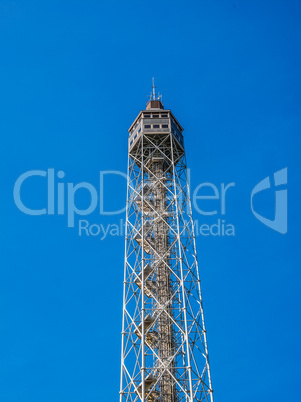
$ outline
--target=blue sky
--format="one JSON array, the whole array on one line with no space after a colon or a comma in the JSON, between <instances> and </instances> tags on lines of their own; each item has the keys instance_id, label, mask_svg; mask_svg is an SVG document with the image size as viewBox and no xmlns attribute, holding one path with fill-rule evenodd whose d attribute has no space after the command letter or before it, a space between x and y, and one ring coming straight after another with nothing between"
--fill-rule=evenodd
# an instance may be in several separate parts
<instances>
[{"instance_id":1,"label":"blue sky","mask_svg":"<svg viewBox=\"0 0 301 402\"><path fill-rule=\"evenodd\" d=\"M166 107L170 108L183 126L192 191L201 183L236 183L227 193L226 215L222 217L216 200L203 202L203 208L217 208L218 214L209 217L193 214L202 223L213 224L220 218L235 226L235 236L198 236L197 241L215 401L239 402L297 400L299 396L300 338L300 127L301 7L298 1L237 0L165 1L27 1L0 1L0 58L1 207L2 215L0 281L0 400L7 402L108 402L118 400L120 364L120 344L124 243L123 236L109 236L102 241L96 236L79 236L77 226L68 229L66 215L28 216L19 211L13 200L13 185L21 174L31 169L65 171L64 184L87 182L98 188L100 171L112 170L127 171L127 129L145 104L153 75ZM284 235L272 230L257 220L250 210L250 193L257 183L284 167L288 167L288 232ZM122 178L110 176L106 180L103 195L106 208L120 208L125 201L126 187ZM22 200L33 208L45 207L47 199L45 178L34 178L23 187ZM257 196L254 206L257 211L272 220L274 216L275 193L273 189ZM97 211L85 218L90 222L104 225L117 223L124 215L102 216ZM77 198L78 207L86 208L90 198L83 192Z\"/></svg>"}]
</instances>

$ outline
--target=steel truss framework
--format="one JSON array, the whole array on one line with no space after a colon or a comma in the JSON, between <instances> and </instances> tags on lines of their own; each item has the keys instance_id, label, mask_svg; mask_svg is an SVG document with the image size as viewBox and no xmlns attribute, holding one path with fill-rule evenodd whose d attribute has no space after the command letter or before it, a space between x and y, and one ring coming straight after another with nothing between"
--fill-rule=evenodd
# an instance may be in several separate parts
<instances>
[{"instance_id":1,"label":"steel truss framework","mask_svg":"<svg viewBox=\"0 0 301 402\"><path fill-rule=\"evenodd\" d=\"M194 232L184 149L170 132L154 134L142 134L135 146L129 151L124 282L120 402L130 402L145 401L176 402L213 401L204 318Z\"/></svg>"}]
</instances>

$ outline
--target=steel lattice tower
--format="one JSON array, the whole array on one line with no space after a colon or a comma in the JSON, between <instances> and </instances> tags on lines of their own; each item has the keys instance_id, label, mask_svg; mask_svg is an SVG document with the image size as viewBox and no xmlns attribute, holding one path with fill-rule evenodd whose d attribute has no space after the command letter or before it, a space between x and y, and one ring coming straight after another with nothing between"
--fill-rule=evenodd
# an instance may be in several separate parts
<instances>
[{"instance_id":1,"label":"steel lattice tower","mask_svg":"<svg viewBox=\"0 0 301 402\"><path fill-rule=\"evenodd\" d=\"M170 110L165 110L153 87L153 92L145 110L141 111L129 130L128 186L127 201L123 309L120 402L160 402L178 402L213 401L204 318L188 181L182 128Z\"/></svg>"}]
</instances>

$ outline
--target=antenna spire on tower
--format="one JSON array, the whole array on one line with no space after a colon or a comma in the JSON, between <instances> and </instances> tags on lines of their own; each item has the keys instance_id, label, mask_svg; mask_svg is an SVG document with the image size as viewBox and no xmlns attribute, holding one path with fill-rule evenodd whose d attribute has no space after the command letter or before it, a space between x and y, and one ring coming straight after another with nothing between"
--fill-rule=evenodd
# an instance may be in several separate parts
<instances>
[{"instance_id":1,"label":"antenna spire on tower","mask_svg":"<svg viewBox=\"0 0 301 402\"><path fill-rule=\"evenodd\" d=\"M156 95L155 88L156 88L154 84L154 76L152 79L152 100L156 100Z\"/></svg>"},{"instance_id":2,"label":"antenna spire on tower","mask_svg":"<svg viewBox=\"0 0 301 402\"><path fill-rule=\"evenodd\" d=\"M159 92L157 94L156 92L156 87L154 81L154 77L152 77L152 90L148 98L149 98L147 105L148 105L153 101L159 101L162 105L162 107L163 109L162 96Z\"/></svg>"}]
</instances>

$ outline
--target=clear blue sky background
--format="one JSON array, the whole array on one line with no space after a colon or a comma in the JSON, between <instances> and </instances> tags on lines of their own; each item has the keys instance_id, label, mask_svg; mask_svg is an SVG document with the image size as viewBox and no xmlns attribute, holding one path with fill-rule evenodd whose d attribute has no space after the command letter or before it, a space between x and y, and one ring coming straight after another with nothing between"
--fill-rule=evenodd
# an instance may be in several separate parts
<instances>
[{"instance_id":1,"label":"clear blue sky background","mask_svg":"<svg viewBox=\"0 0 301 402\"><path fill-rule=\"evenodd\" d=\"M78 236L77 228L67 228L66 216L27 216L17 209L13 200L13 186L19 175L28 170L52 168L66 172L63 183L88 181L98 188L99 170L127 170L127 129L145 103L153 75L167 108L171 108L185 129L185 141L193 191L200 182L210 181L215 184L235 182L236 186L228 192L225 220L235 225L236 237L198 236L197 241L214 390L216 401L247 402L298 400L300 395L300 134L301 5L299 1L271 0L125 1L67 0L38 1L0 0L0 61L1 209L0 323L0 400L4 402L110 402L119 400L120 344L124 243L124 237L109 237L102 241L97 237ZM288 166L289 223L287 235L279 234L260 223L250 211L250 192L257 182ZM34 209L46 206L46 180L37 178L23 187L22 199ZM110 177L105 182L104 201L107 209L120 206L125 202L126 188L123 179ZM256 199L256 210L272 219L274 214L274 191L269 191ZM116 224L122 216L105 217L96 212L87 218L91 223ZM195 218L204 223L213 223L223 216L203 217L195 213ZM82 208L88 205L89 197L83 193L76 200ZM219 205L212 201L204 209Z\"/></svg>"}]
</instances>

